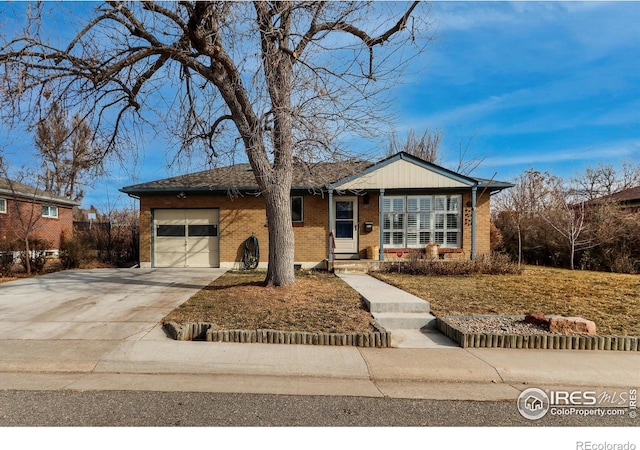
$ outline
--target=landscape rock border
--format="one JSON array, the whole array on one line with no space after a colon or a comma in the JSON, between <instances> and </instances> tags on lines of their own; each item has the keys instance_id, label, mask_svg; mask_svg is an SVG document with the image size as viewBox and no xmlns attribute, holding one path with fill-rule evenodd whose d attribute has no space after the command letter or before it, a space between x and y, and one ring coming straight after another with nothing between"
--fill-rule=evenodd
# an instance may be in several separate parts
<instances>
[{"instance_id":1,"label":"landscape rock border","mask_svg":"<svg viewBox=\"0 0 640 450\"><path fill-rule=\"evenodd\" d=\"M189 341L252 343L287 344L312 345L346 346L386 348L391 347L391 334L376 322L372 321L372 325L375 331L371 332L337 333L286 331L266 329L250 330L216 330L213 324L205 322L187 323L166 322L162 325L173 340Z\"/></svg>"},{"instance_id":2,"label":"landscape rock border","mask_svg":"<svg viewBox=\"0 0 640 450\"><path fill-rule=\"evenodd\" d=\"M468 319L497 316L447 316L437 319L437 329L463 348L514 348L523 349L598 350L623 351L640 351L640 336L620 336L575 334L567 335L554 333L532 334L499 334L472 332L465 331L449 322L446 318ZM523 320L526 316L500 316Z\"/></svg>"}]
</instances>

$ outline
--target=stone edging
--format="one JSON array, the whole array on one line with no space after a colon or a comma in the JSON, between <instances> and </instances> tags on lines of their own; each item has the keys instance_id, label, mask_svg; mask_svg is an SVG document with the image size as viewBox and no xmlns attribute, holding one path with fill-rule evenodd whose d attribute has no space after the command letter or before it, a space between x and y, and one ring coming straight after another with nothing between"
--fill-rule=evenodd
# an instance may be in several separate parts
<instances>
[{"instance_id":1,"label":"stone edging","mask_svg":"<svg viewBox=\"0 0 640 450\"><path fill-rule=\"evenodd\" d=\"M463 331L448 322L446 317L453 317L462 319L475 317L473 316L447 316L443 318L437 318L437 329L463 348L508 348L531 349L596 350L627 351L640 351L640 337L636 336L572 335L548 334L530 334L532 335L474 333ZM525 316L509 316L523 319Z\"/></svg>"},{"instance_id":2,"label":"stone edging","mask_svg":"<svg viewBox=\"0 0 640 450\"><path fill-rule=\"evenodd\" d=\"M163 324L164 328L174 340L191 341L198 340L212 342L259 343L317 345L372 347L386 348L391 346L391 334L373 320L372 325L376 331L359 333L334 333L285 331L265 329L251 330L215 330L213 324L201 322L195 323L185 323L167 322Z\"/></svg>"}]
</instances>

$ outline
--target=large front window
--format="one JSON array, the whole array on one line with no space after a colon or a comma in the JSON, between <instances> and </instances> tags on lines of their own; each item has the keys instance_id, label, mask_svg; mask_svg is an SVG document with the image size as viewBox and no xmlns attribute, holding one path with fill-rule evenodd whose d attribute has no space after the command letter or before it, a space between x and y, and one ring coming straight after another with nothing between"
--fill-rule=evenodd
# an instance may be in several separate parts
<instances>
[{"instance_id":1,"label":"large front window","mask_svg":"<svg viewBox=\"0 0 640 450\"><path fill-rule=\"evenodd\" d=\"M384 246L392 248L419 248L431 243L436 243L442 247L459 248L461 243L461 195L436 195L434 196L395 196L385 197L383 203L384 223L383 232Z\"/></svg>"}]
</instances>

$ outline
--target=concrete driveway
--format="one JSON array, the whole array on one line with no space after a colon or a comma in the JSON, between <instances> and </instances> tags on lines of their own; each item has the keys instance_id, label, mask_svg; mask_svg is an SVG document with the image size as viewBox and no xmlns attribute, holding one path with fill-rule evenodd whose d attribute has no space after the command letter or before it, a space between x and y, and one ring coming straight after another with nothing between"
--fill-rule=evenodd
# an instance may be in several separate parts
<instances>
[{"instance_id":1,"label":"concrete driveway","mask_svg":"<svg viewBox=\"0 0 640 450\"><path fill-rule=\"evenodd\" d=\"M111 340L138 339L153 329L163 317L225 271L219 269L95 269L65 271L38 277L0 284L0 339L68 339Z\"/></svg>"},{"instance_id":2,"label":"concrete driveway","mask_svg":"<svg viewBox=\"0 0 640 450\"><path fill-rule=\"evenodd\" d=\"M83 358L90 367L102 355L113 349L124 340L140 340L164 334L158 323L164 316L199 290L224 273L223 269L95 269L91 270L71 270L0 284L0 350L3 356L0 360L0 369L11 370L13 363L24 367L25 361L32 361L34 368L46 369L50 360L52 370L56 361L55 370L68 370ZM63 364L67 358L70 364Z\"/></svg>"}]
</instances>

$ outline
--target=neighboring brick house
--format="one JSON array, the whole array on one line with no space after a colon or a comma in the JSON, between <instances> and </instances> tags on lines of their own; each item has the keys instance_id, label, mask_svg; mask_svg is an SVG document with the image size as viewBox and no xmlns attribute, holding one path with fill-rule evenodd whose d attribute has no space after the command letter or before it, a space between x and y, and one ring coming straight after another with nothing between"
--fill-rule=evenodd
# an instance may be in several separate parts
<instances>
[{"instance_id":1,"label":"neighboring brick house","mask_svg":"<svg viewBox=\"0 0 640 450\"><path fill-rule=\"evenodd\" d=\"M63 232L70 237L73 227L72 208L80 203L53 195L39 189L18 182L0 178L0 238L6 245L24 237L25 229L31 228L29 235L30 239L39 239L49 242L50 246L47 250L56 255L60 245L60 237Z\"/></svg>"},{"instance_id":2,"label":"neighboring brick house","mask_svg":"<svg viewBox=\"0 0 640 450\"><path fill-rule=\"evenodd\" d=\"M292 217L295 240L295 262L306 268L331 266L332 261L340 259L394 259L397 252L425 251L427 244L437 244L440 258L473 258L477 255L490 253L490 197L492 193L513 186L509 183L467 177L427 162L406 153L399 153L379 162L351 161L295 165L291 194ZM125 187L120 190L140 200L140 267L240 267L247 238L254 234L258 239L261 251L260 266L266 266L268 246L265 207L249 164L241 164Z\"/></svg>"}]
</instances>

